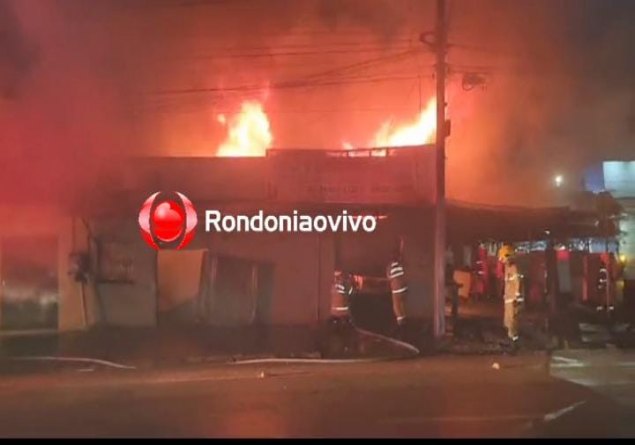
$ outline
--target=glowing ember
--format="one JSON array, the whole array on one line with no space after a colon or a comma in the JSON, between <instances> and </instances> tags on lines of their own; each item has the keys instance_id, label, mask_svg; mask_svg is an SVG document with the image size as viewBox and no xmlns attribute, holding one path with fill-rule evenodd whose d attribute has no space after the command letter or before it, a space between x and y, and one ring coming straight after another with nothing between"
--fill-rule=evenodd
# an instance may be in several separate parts
<instances>
[{"instance_id":1,"label":"glowing ember","mask_svg":"<svg viewBox=\"0 0 635 445\"><path fill-rule=\"evenodd\" d=\"M228 126L228 133L226 139L220 146L217 152L217 156L230 157L265 156L267 149L271 147L273 139L268 118L261 103L256 101L247 101L242 103L240 112L228 119L225 115L221 114L217 117L218 122Z\"/></svg>"},{"instance_id":2,"label":"glowing ember","mask_svg":"<svg viewBox=\"0 0 635 445\"><path fill-rule=\"evenodd\" d=\"M415 121L402 125L395 125L390 121L385 122L375 136L371 144L375 147L397 147L419 145L433 142L436 134L436 101L433 97L428 102L425 108Z\"/></svg>"}]
</instances>

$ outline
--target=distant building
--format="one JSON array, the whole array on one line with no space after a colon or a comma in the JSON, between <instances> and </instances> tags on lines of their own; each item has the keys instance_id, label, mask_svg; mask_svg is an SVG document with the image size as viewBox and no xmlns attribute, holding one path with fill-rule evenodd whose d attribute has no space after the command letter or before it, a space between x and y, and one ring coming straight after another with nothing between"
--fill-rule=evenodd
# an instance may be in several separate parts
<instances>
[{"instance_id":1,"label":"distant building","mask_svg":"<svg viewBox=\"0 0 635 445\"><path fill-rule=\"evenodd\" d=\"M585 183L587 190L595 193L608 192L615 198L622 207L624 212L620 224L621 236L619 250L621 256L626 263L624 273L625 280L635 281L635 161L605 161L589 169L585 176Z\"/></svg>"},{"instance_id":2,"label":"distant building","mask_svg":"<svg viewBox=\"0 0 635 445\"><path fill-rule=\"evenodd\" d=\"M635 312L635 161L605 161L594 166L585 173L585 185L587 190L596 193L609 193L621 205L622 213L619 223L620 234L619 239L619 256L623 271L622 292L625 306Z\"/></svg>"}]
</instances>

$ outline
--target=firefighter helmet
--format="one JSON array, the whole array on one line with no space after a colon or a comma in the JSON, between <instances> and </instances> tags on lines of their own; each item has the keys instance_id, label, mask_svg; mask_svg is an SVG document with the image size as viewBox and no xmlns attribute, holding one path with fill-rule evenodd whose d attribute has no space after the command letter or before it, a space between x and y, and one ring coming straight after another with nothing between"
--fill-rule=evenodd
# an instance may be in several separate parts
<instances>
[{"instance_id":1,"label":"firefighter helmet","mask_svg":"<svg viewBox=\"0 0 635 445\"><path fill-rule=\"evenodd\" d=\"M498 258L500 261L504 261L508 258L514 256L515 251L511 245L503 245L499 250L498 254Z\"/></svg>"}]
</instances>

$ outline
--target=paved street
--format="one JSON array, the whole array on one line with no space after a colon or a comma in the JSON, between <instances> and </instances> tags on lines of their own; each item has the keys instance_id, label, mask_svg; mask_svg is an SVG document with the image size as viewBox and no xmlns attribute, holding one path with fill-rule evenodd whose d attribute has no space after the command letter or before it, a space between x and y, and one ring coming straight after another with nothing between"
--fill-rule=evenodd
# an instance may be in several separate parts
<instances>
[{"instance_id":1,"label":"paved street","mask_svg":"<svg viewBox=\"0 0 635 445\"><path fill-rule=\"evenodd\" d=\"M601 436L634 435L628 430L633 406L617 404L610 391L600 391L592 383L599 369L581 358L555 354L549 371L544 353L511 357L433 357L396 362L348 364L260 364L195 367L149 371L95 369L84 364L60 373L3 376L0 380L0 436L108 436L303 437L381 437L544 436ZM620 393L635 394L632 369L624 366L633 362L631 354L595 356L611 374L611 378L619 376ZM632 403L633 397L616 401ZM564 378L553 378L550 372Z\"/></svg>"},{"instance_id":2,"label":"paved street","mask_svg":"<svg viewBox=\"0 0 635 445\"><path fill-rule=\"evenodd\" d=\"M635 352L612 348L606 349L570 351L564 351L554 354L551 367L551 375L590 388L596 392L606 396L626 407L635 408Z\"/></svg>"}]
</instances>

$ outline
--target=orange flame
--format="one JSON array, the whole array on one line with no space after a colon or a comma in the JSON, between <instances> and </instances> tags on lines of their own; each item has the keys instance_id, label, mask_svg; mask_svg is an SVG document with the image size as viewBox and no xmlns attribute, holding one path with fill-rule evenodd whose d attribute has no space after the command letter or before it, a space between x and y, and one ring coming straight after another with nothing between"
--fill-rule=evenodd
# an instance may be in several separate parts
<instances>
[{"instance_id":1,"label":"orange flame","mask_svg":"<svg viewBox=\"0 0 635 445\"><path fill-rule=\"evenodd\" d=\"M217 156L226 157L232 157L265 156L267 149L271 147L273 138L268 117L265 112L261 103L256 101L246 101L242 103L240 112L229 119L223 114L217 116L218 122L228 126L228 135L218 149Z\"/></svg>"},{"instance_id":2,"label":"orange flame","mask_svg":"<svg viewBox=\"0 0 635 445\"><path fill-rule=\"evenodd\" d=\"M269 120L261 102L257 101L244 101L238 113L230 117L224 114L218 114L216 120L222 125L228 127L228 135L218 149L217 156L226 157L250 157L265 156L273 141ZM412 121L402 124L396 124L391 120L385 121L381 126L367 146L369 148L382 148L412 146L430 143L434 141L436 134L436 101L434 97L428 101L424 110ZM357 148L350 142L344 139L341 144L342 149L348 151ZM371 153L372 156L386 156L386 150L379 150ZM356 152L350 153L353 157Z\"/></svg>"},{"instance_id":3,"label":"orange flame","mask_svg":"<svg viewBox=\"0 0 635 445\"><path fill-rule=\"evenodd\" d=\"M436 99L432 98L427 103L425 109L421 112L416 120L406 124L395 126L391 121L387 121L382 125L372 141L372 146L377 147L399 147L426 144L434 141L436 133Z\"/></svg>"}]
</instances>

